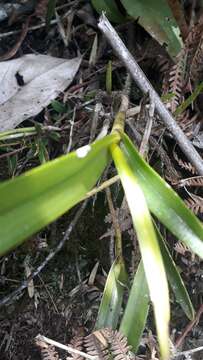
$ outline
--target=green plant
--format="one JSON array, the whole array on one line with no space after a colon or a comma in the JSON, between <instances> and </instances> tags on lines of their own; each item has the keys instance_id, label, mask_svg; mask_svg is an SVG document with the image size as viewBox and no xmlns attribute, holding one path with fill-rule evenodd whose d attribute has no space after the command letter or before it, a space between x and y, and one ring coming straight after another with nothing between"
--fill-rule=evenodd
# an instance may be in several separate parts
<instances>
[{"instance_id":1,"label":"green plant","mask_svg":"<svg viewBox=\"0 0 203 360\"><path fill-rule=\"evenodd\" d=\"M169 355L168 335L169 313L169 298L167 278L176 297L187 316L191 319L194 315L194 310L187 292L163 239L153 223L150 212L156 216L174 235L192 249L197 254L203 258L203 228L200 222L173 190L142 158L124 131L125 112L120 111L116 117L111 134L91 144L78 149L74 152L44 164L14 179L0 183L0 251L1 255L18 245L32 234L51 222L82 200L95 184L108 163L113 159L124 189L141 250L142 260L135 276L129 297L120 326L120 331L124 333L135 351L139 344L139 340L145 325L149 306L149 297L153 305L161 355L163 359L168 359ZM116 258L108 276L96 324L97 328L109 326L115 329L118 325L124 290L127 286L128 280L122 255L121 238L117 238Z\"/></svg>"},{"instance_id":2,"label":"green plant","mask_svg":"<svg viewBox=\"0 0 203 360\"><path fill-rule=\"evenodd\" d=\"M182 42L180 36L180 30L175 18L174 17L171 8L166 0L158 0L154 2L147 0L121 0L123 7L128 15L138 21L140 25L144 27L146 31L148 31L150 35L156 39L161 45L166 44L168 53L173 57L177 55L181 48ZM115 1L97 0L92 0L92 4L97 11L100 15L103 10L106 14L107 18L112 21L119 23L124 21L128 18L122 15Z\"/></svg>"}]
</instances>

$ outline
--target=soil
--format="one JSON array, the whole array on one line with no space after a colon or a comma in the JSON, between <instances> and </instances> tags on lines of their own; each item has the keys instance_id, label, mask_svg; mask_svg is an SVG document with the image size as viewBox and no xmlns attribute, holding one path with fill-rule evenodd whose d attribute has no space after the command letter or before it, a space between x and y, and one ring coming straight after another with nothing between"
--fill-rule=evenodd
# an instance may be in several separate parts
<instances>
[{"instance_id":1,"label":"soil","mask_svg":"<svg viewBox=\"0 0 203 360\"><path fill-rule=\"evenodd\" d=\"M36 342L36 336L40 334L67 345L75 334L82 330L87 334L93 330L106 278L113 258L112 243L113 226L109 220L109 209L104 192L89 200L84 212L64 246L33 280L29 287L19 292L18 296L13 299L12 294L22 283L28 274L37 269L51 251L55 249L63 236L79 207L79 205L31 238L24 244L0 259L0 360L32 360L43 359L42 352ZM70 23L70 33L64 42L62 29L52 20L48 29L44 25L32 30L34 26L44 23L47 10L47 1L41 1L41 7L36 11L37 1L0 1L0 59L7 54L7 59L16 58L29 53L50 55L69 59L83 53L83 59L80 70L71 85L69 93L61 94L58 98L58 103L51 105L36 116L23 122L20 127L39 125L56 125L61 129L60 138L48 133L39 133L23 143L22 139L14 144L6 143L0 150L0 172L1 180L8 179L40 164L39 141L46 146L45 155L50 159L56 158L66 151L70 138L70 129L66 130L75 111L75 127L73 133L71 150L88 143L92 129L92 115L96 101L101 101L105 113L99 117L95 137L99 133L107 113L111 125L117 107L115 97L105 92L106 64L110 58L113 62L113 90L117 92L123 89L126 77L126 71L96 28L98 16L88 1L56 1L57 13L66 32ZM125 24L118 25L117 29L124 40L155 87L160 93L163 76L159 63L154 59L170 61L165 49L154 40L135 21L130 21ZM203 299L203 262L187 249L183 249L173 236L166 233L167 241L190 294L195 309L199 310ZM187 170L182 168L175 160L172 154L175 144L174 140L167 134L164 139L164 148L172 164L172 168L166 166L159 154L150 148L150 164L173 185L172 173L178 173L179 178L189 176ZM122 220L123 232L123 250L128 270L131 274L140 257L128 212ZM172 296L171 336L173 341L180 336L189 322ZM203 345L203 320L200 316L199 322L194 325L182 344L182 350L192 349ZM153 315L150 314L143 342L139 349L140 359L149 359L149 339L154 333ZM112 197L116 210L121 207L123 193L120 184L116 183L112 188ZM130 104L134 106L144 102L140 90L132 83L130 94ZM31 14L29 30L20 45L13 51L19 39L23 25ZM89 61L96 32L99 40L97 55L91 65ZM5 9L5 4L12 4L5 18L1 18L1 10ZM164 129L158 124L158 130L154 129L153 136L157 139ZM56 108L65 102L68 110L65 114ZM134 136L132 129L128 127L128 133L139 146L139 141ZM115 169L111 165L108 170L108 177L115 175ZM203 359L203 351L196 355L192 355L191 359ZM181 188L176 189L184 199L187 193ZM60 359L66 359L67 353L59 351ZM186 11L188 16L191 3L187 2ZM94 277L92 273L98 263L98 269ZM80 79L87 85L80 88ZM21 152L12 153L24 146ZM178 148L178 156L182 155ZM89 100L89 105L83 105Z\"/></svg>"}]
</instances>

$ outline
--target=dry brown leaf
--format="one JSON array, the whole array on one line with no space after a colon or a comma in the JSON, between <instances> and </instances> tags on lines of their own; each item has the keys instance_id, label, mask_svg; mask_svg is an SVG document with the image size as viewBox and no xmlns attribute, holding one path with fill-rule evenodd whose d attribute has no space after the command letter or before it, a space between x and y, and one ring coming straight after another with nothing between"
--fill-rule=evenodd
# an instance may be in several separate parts
<instances>
[{"instance_id":1,"label":"dry brown leaf","mask_svg":"<svg viewBox=\"0 0 203 360\"><path fill-rule=\"evenodd\" d=\"M69 60L43 55L38 55L30 54L14 60L0 63L0 131L3 131L14 128L25 120L37 114L50 104L50 102L54 99L69 86L76 74L80 65L81 58L79 57ZM19 76L21 80L21 84L18 83Z\"/></svg>"},{"instance_id":2,"label":"dry brown leaf","mask_svg":"<svg viewBox=\"0 0 203 360\"><path fill-rule=\"evenodd\" d=\"M198 214L203 213L203 198L194 194L191 194L190 192L190 198L186 199L185 202L188 207L196 214Z\"/></svg>"}]
</instances>

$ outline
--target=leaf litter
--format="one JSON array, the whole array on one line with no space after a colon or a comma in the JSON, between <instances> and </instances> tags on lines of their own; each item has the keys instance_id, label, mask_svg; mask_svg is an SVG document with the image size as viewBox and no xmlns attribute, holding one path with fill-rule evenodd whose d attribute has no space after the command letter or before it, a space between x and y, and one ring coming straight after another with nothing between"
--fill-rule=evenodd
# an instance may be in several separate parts
<instances>
[{"instance_id":1,"label":"leaf litter","mask_svg":"<svg viewBox=\"0 0 203 360\"><path fill-rule=\"evenodd\" d=\"M120 68L99 37L94 61L90 67L91 50L94 54L93 41L97 33L95 12L89 13L80 1L57 0L57 9L66 39L62 39L62 31L57 30L58 23L51 24L50 31L46 33L43 29L32 30L30 25L26 38L17 50L18 59L0 63L1 82L0 93L0 129L12 129L25 120L31 118L35 126L33 135L14 142L12 137L1 143L3 156L8 156L9 161L13 160L19 174L27 169L37 165L38 161L31 151L37 153L39 144L43 143L51 160L66 151L69 140L71 140L71 149L83 148L88 142L94 108L101 102L104 115L100 114L100 118L95 130L95 137L100 129L102 120L113 110L112 98L104 94L101 98L90 94L92 90L97 95L104 88L102 75L106 68L107 58L109 54L113 67L113 90L118 89L116 76L120 83L124 82L125 70L120 71ZM1 329L0 334L0 357L4 359L40 359L40 354L35 358L36 347L33 343L34 338L43 328L43 333L63 343L68 341L78 330L82 323L89 330L94 322L100 301L101 290L105 281L104 270L109 269L109 258L113 249L113 241L109 247L109 239L105 240L102 235L105 231L102 219L105 208L102 196L94 203L94 214L91 205L88 212L81 218L76 231L66 249L56 256L52 267L44 271L42 277L35 280L32 302L29 292L4 308L0 314ZM21 283L23 275L31 269L35 269L46 255L40 244L47 241L48 245L47 250L50 255L50 247L54 248L71 218L70 214L37 235L25 245L31 254L29 269L22 271L21 260L24 256L25 247L18 249L1 260L1 298L10 293ZM136 54L151 80L156 65L156 76L158 81L166 71L160 66L170 62L163 47L150 38L134 23L135 31L133 39ZM162 129L157 119L153 123L152 135L149 140L149 149L157 154L163 168L163 176L168 174L169 181L173 184L174 162L180 176L185 173L189 176L184 157L177 161L170 151L172 140L164 136L165 148L155 139L162 139ZM202 269L198 259L193 259L191 253L179 254L174 246L178 264L197 308L200 300L198 298L202 293L197 287L202 281ZM28 85L33 89L35 84L38 93L45 88L49 97L53 84L53 79L49 81L51 71L55 69L58 79L59 75L58 68L64 63L65 72L61 71L61 83L67 81L67 85L56 89L59 107L58 112L53 108L53 98L46 104L40 97L39 104L31 91L27 96ZM127 242L124 249L127 259L131 258L131 252L133 248L134 257L129 265L135 270L139 258L136 240L129 216L121 221L121 228ZM78 59L78 69L81 61L76 56L78 49L83 56L84 61L81 66L81 76L74 89L74 96L63 96L64 90L75 77L77 69L71 72L70 79L64 75L69 63L68 58ZM174 313L173 329L183 329L187 323L172 298ZM100 263L94 283L90 286L86 279L89 275L90 264L96 260ZM144 119L135 122L128 119L131 126L135 126L139 136L143 134ZM20 34L25 17L21 17L12 27L2 29L2 33L16 28ZM150 348L148 334L142 338L144 359L148 359L146 348ZM36 77L30 67L31 60L24 61L30 56L36 59L35 67L38 71ZM45 132L45 127L57 127L58 140L51 138L55 132ZM5 36L6 41L2 44L2 52L13 47L13 38L10 43ZM8 112L5 119L2 110L6 105L13 106L11 113L13 122ZM46 69L46 62L49 57L60 62ZM19 57L23 54L30 53L30 45L34 52L57 56L57 58L45 55L27 55ZM138 105L134 87L132 87L131 101L133 105ZM58 358L55 352L41 354L41 358ZM113 199L120 213L122 209L116 200L116 193ZM28 4L31 0L16 0L11 3L17 2ZM32 25L39 24L39 19L32 17ZM189 127L184 113L183 128ZM125 41L130 48L132 44L129 35ZM150 154L152 164L157 161L156 156ZM175 245L175 239L170 239L170 249ZM37 78L46 77L46 83L41 78L41 83L37 84ZM70 131L71 116L73 112L72 125L73 132ZM0 167L5 169L5 163L1 159ZM124 39L126 30L131 30L124 24ZM194 47L194 36L192 36L192 46L190 53ZM83 18L78 15L82 10L85 14ZM135 244L131 247L130 234ZM31 112L33 106L37 108L36 113ZM90 105L85 105L85 100L91 101ZM44 109L40 116L32 118ZM60 358L65 359L65 354L60 354ZM26 105L26 110L22 113L22 107ZM66 17L67 5L70 12ZM108 233L112 239L113 230ZM100 237L102 242L94 241ZM72 42L78 44L75 49ZM166 83L172 83L166 77ZM12 131L21 131L21 127ZM194 348L197 344L188 344ZM177 156L182 155L178 149ZM202 342L202 331L199 337ZM13 170L12 177L17 174ZM16 111L15 104L19 105ZM41 4L47 2L40 0ZM44 60L39 62L41 56ZM192 341L191 335L188 341Z\"/></svg>"}]
</instances>

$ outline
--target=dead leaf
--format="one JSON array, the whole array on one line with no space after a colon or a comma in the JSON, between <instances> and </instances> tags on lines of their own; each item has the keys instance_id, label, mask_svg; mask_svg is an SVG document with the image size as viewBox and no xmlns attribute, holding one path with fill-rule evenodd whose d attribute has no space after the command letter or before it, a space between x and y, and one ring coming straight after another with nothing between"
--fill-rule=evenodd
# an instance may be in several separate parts
<instances>
[{"instance_id":1,"label":"dead leaf","mask_svg":"<svg viewBox=\"0 0 203 360\"><path fill-rule=\"evenodd\" d=\"M80 57L74 58L70 60L43 55L28 54L20 58L0 63L0 131L3 131L14 128L22 122L30 117L34 116L44 109L53 100L62 92L67 88L72 81L79 68L81 61Z\"/></svg>"}]
</instances>

